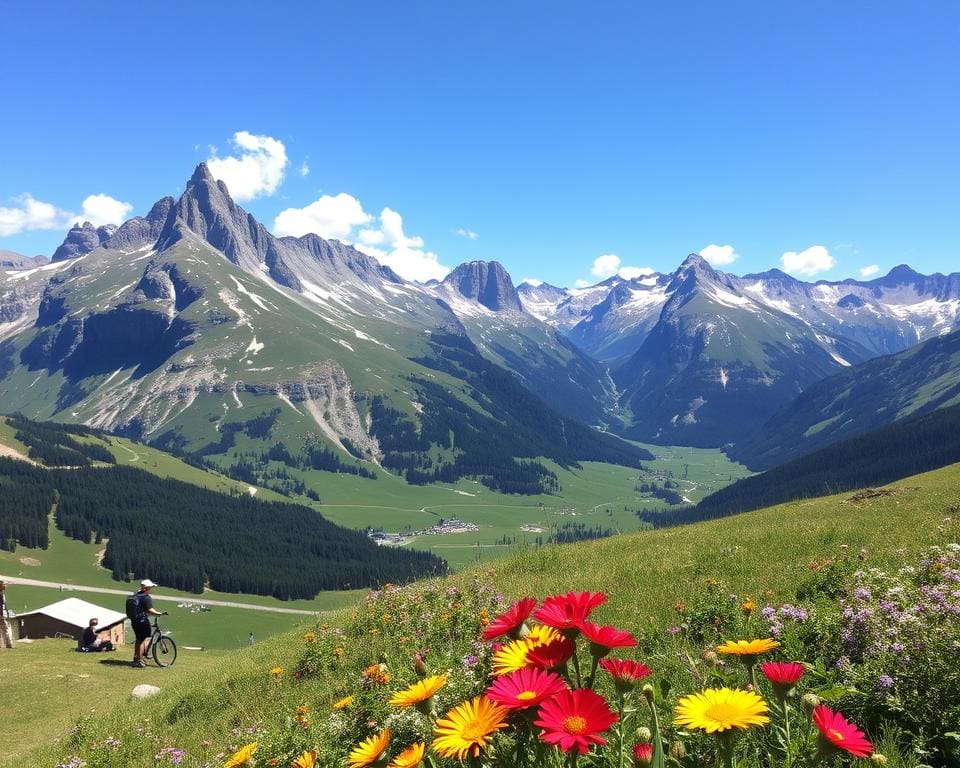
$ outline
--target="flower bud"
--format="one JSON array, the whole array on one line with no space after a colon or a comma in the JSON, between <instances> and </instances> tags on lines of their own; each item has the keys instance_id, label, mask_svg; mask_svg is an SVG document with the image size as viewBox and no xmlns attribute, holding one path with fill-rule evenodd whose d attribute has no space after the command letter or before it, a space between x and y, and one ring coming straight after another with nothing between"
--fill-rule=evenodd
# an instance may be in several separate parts
<instances>
[{"instance_id":1,"label":"flower bud","mask_svg":"<svg viewBox=\"0 0 960 768\"><path fill-rule=\"evenodd\" d=\"M423 657L419 652L414 655L414 670L418 677L422 679L426 677L428 673Z\"/></svg>"},{"instance_id":2,"label":"flower bud","mask_svg":"<svg viewBox=\"0 0 960 768\"><path fill-rule=\"evenodd\" d=\"M652 732L649 728L645 726L637 727L636 733L636 737L639 742L647 743L652 741L653 737Z\"/></svg>"},{"instance_id":3,"label":"flower bud","mask_svg":"<svg viewBox=\"0 0 960 768\"><path fill-rule=\"evenodd\" d=\"M812 714L813 710L822 702L819 697L812 693L808 693L803 696L801 700L803 708L808 714Z\"/></svg>"},{"instance_id":4,"label":"flower bud","mask_svg":"<svg viewBox=\"0 0 960 768\"><path fill-rule=\"evenodd\" d=\"M718 654L712 650L708 650L703 653L703 659L708 665L712 667L716 667L719 663L719 659Z\"/></svg>"},{"instance_id":5,"label":"flower bud","mask_svg":"<svg viewBox=\"0 0 960 768\"><path fill-rule=\"evenodd\" d=\"M672 758L679 761L686 757L686 750L684 744L681 742L674 742L670 744L669 753Z\"/></svg>"},{"instance_id":6,"label":"flower bud","mask_svg":"<svg viewBox=\"0 0 960 768\"><path fill-rule=\"evenodd\" d=\"M643 695L647 701L651 704L655 702L656 698L655 691L652 685L648 684L645 684L642 689Z\"/></svg>"},{"instance_id":7,"label":"flower bud","mask_svg":"<svg viewBox=\"0 0 960 768\"><path fill-rule=\"evenodd\" d=\"M873 764L880 766L884 766L889 762L885 755L875 752L871 755L870 759Z\"/></svg>"}]
</instances>

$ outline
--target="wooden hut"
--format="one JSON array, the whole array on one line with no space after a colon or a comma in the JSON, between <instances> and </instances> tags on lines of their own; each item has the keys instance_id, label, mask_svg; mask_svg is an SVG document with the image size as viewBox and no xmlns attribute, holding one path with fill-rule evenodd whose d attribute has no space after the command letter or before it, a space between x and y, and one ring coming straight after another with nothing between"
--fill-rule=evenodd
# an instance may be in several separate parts
<instances>
[{"instance_id":1,"label":"wooden hut","mask_svg":"<svg viewBox=\"0 0 960 768\"><path fill-rule=\"evenodd\" d=\"M17 628L19 638L70 637L79 641L91 618L98 619L98 636L104 640L109 640L116 646L124 643L124 628L126 614L104 608L80 599L71 597L38 609L17 615L12 620Z\"/></svg>"}]
</instances>

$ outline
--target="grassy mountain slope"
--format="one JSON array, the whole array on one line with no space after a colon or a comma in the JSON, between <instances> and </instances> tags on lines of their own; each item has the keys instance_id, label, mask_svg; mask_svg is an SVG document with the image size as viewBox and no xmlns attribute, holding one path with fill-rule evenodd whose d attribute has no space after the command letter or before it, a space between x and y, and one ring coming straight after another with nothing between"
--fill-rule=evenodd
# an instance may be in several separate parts
<instances>
[{"instance_id":1,"label":"grassy mountain slope","mask_svg":"<svg viewBox=\"0 0 960 768\"><path fill-rule=\"evenodd\" d=\"M782 408L755 432L732 446L728 451L731 456L755 469L765 469L804 455L837 441L855 436L913 414L921 414L960 403L960 332L954 332L925 342L897 354L874 359L825 379L809 387L790 404Z\"/></svg>"},{"instance_id":2,"label":"grassy mountain slope","mask_svg":"<svg viewBox=\"0 0 960 768\"><path fill-rule=\"evenodd\" d=\"M693 511L682 516L672 515L674 525L686 522L691 518L706 519L760 508L800 498L807 498L889 483L905 477L960 461L960 406L953 406L930 413L907 417L854 438L838 442L758 475L742 479L704 498Z\"/></svg>"},{"instance_id":3,"label":"grassy mountain slope","mask_svg":"<svg viewBox=\"0 0 960 768\"><path fill-rule=\"evenodd\" d=\"M683 527L558 548L522 551L497 566L494 585L512 599L527 594L542 596L571 589L609 591L610 602L602 608L603 621L656 637L675 619L674 603L690 599L708 578L718 578L734 594L763 596L763 601L789 600L798 584L808 576L810 560L830 558L845 544L855 551L864 548L868 565L883 566L898 563L899 551L915 552L937 540L937 526L956 499L960 465L905 479L892 494L854 503L845 495L795 502L724 519ZM81 735L58 746L40 746L35 754L7 764L52 764L57 757L84 752L84 744L112 735L127 739L146 719L163 725L158 735L165 744L186 749L192 755L210 754L202 742L210 739L217 749L241 742L228 736L231 729L255 723L277 722L303 703L325 723L331 705L345 689L344 673L353 678L367 664L385 657L401 671L404 657L387 633L343 640L344 656L335 672L298 683L286 679L279 685L268 679L271 666L295 669L305 645L300 631L232 654L212 669L167 684L160 695L133 709L125 705L85 723ZM477 574L467 572L438 583L414 588L444 595L451 585L465 590ZM154 743L136 746L127 757L129 765L153 765ZM675 661L675 653L665 651L662 656L643 656L656 672ZM348 613L323 619L332 626L350 623Z\"/></svg>"}]
</instances>

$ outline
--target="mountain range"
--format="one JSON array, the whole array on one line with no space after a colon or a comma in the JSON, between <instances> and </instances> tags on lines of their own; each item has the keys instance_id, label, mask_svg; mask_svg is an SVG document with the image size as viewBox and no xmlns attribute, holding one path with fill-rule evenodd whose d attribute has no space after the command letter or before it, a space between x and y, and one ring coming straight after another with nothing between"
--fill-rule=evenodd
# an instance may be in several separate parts
<instances>
[{"instance_id":1,"label":"mountain range","mask_svg":"<svg viewBox=\"0 0 960 768\"><path fill-rule=\"evenodd\" d=\"M648 273L632 279L614 277L583 290L514 282L499 262L472 262L458 266L440 282L412 283L348 244L313 236L277 238L232 200L227 189L201 163L178 199L163 197L148 212L117 227L74 226L49 262L5 255L0 266L0 400L5 411L88 424L215 456L243 424L275 411L271 436L301 446L315 434L346 459L376 463L429 480L501 465L507 445L515 458L544 456L565 462L594 458L632 464L649 454L609 434L655 443L738 448L794 402L838 374L856 378L859 365L950 333L960 326L960 274L922 276L903 264L878 280L805 283L777 270L739 277L719 271L693 253L671 274Z\"/></svg>"}]
</instances>

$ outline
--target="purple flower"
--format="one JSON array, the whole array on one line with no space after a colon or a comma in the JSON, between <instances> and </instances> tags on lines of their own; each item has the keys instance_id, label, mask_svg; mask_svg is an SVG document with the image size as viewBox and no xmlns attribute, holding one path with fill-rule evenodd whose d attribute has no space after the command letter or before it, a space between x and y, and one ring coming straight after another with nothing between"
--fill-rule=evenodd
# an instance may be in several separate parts
<instances>
[{"instance_id":1,"label":"purple flower","mask_svg":"<svg viewBox=\"0 0 960 768\"><path fill-rule=\"evenodd\" d=\"M676 635L677 634L681 631L680 627L676 626L671 626L666 629L666 632L672 635Z\"/></svg>"},{"instance_id":2,"label":"purple flower","mask_svg":"<svg viewBox=\"0 0 960 768\"><path fill-rule=\"evenodd\" d=\"M477 664L479 660L476 655L471 654L466 656L462 659L463 664L468 668L473 668Z\"/></svg>"},{"instance_id":3,"label":"purple flower","mask_svg":"<svg viewBox=\"0 0 960 768\"><path fill-rule=\"evenodd\" d=\"M884 674L879 677L877 683L879 688L885 691L890 689L894 687L895 683L894 679L888 675Z\"/></svg>"},{"instance_id":4,"label":"purple flower","mask_svg":"<svg viewBox=\"0 0 960 768\"><path fill-rule=\"evenodd\" d=\"M768 620L772 618L776 613L776 609L770 606L765 606L761 611L761 615L764 619Z\"/></svg>"},{"instance_id":5,"label":"purple flower","mask_svg":"<svg viewBox=\"0 0 960 768\"><path fill-rule=\"evenodd\" d=\"M871 600L872 594L869 588L861 586L855 589L853 594L854 594L855 599L862 601Z\"/></svg>"}]
</instances>

